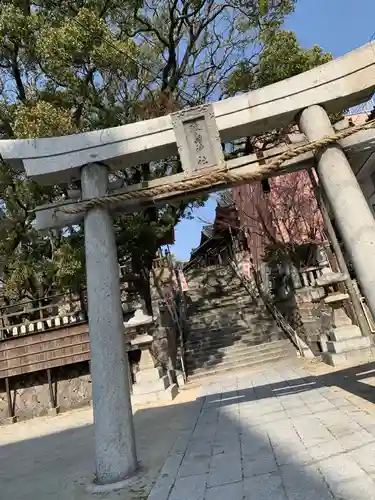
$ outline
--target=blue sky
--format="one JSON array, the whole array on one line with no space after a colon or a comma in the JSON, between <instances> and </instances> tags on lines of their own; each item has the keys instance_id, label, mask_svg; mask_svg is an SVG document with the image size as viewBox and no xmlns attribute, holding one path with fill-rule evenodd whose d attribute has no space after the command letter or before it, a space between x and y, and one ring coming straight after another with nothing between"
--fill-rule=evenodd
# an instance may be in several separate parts
<instances>
[{"instance_id":1,"label":"blue sky","mask_svg":"<svg viewBox=\"0 0 375 500\"><path fill-rule=\"evenodd\" d=\"M286 20L284 28L295 31L302 47L308 48L315 44L320 45L325 51L330 52L337 57L366 43L375 35L375 0L297 0L296 11ZM207 221L213 221L215 212L216 202L214 198L210 198L204 207L196 210L194 220L184 220L175 228L175 244L171 248L179 260L189 260L191 249L199 245L201 229L204 223L200 219Z\"/></svg>"}]
</instances>

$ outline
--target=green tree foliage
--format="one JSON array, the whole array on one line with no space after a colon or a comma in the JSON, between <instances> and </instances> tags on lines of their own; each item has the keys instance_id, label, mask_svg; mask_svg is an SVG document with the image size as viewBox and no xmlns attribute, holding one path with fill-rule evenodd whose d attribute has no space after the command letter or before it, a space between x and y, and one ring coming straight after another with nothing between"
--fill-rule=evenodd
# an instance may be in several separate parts
<instances>
[{"instance_id":1,"label":"green tree foliage","mask_svg":"<svg viewBox=\"0 0 375 500\"><path fill-rule=\"evenodd\" d=\"M212 0L134 0L2 0L0 14L0 138L29 138L63 135L121 125L161 115L220 96L223 83L237 66L238 61L256 53L259 42L266 33L279 28L285 16L293 10L294 0L231 0L225 3ZM78 288L84 274L82 226L42 235L34 228L32 210L38 205L68 197L68 186L55 186L46 190L25 179L22 174L2 165L0 174L1 226L0 262L5 294L10 299L46 294L53 289ZM120 256L131 259L136 272L142 272L147 280L151 261L157 249L177 222L190 214L193 207L202 204L204 199L167 206L162 209L150 209L141 214L117 217L116 222ZM180 171L181 167L177 158L170 158L163 161L123 169L117 173L117 181L128 185Z\"/></svg>"},{"instance_id":2,"label":"green tree foliage","mask_svg":"<svg viewBox=\"0 0 375 500\"><path fill-rule=\"evenodd\" d=\"M258 57L247 57L239 61L236 67L226 79L223 85L223 92L225 96L230 96L267 86L297 75L332 60L332 55L323 51L321 47L317 46L307 49L301 47L298 42L296 36L292 31L272 29L263 33L260 38L261 45ZM248 154L257 150L263 150L276 145L284 140L285 134L290 131L290 127L280 130L275 130L260 136L246 138L235 145L233 149L234 154L244 153Z\"/></svg>"},{"instance_id":3,"label":"green tree foliage","mask_svg":"<svg viewBox=\"0 0 375 500\"><path fill-rule=\"evenodd\" d=\"M265 189L259 189L260 202L257 202L255 216L248 215L252 232L264 235L264 240L268 240L273 244L265 251L264 260L270 262L279 262L291 259L297 263L301 261L301 247L301 239L298 234L302 225L306 234L306 240L310 230L310 243L314 241L321 225L321 218L307 178L301 172L292 174L287 179L277 178L271 181L268 186L262 185L267 191L272 190L268 196L264 195ZM294 32L282 30L271 31L262 34L260 54L256 59L244 58L225 81L223 89L225 95L233 95L273 84L294 76L330 61L333 55L326 53L318 45L306 50L300 46ZM232 146L231 155L248 154L271 148L285 141L285 137L295 124L291 123L288 127L271 131L260 135L244 138ZM280 226L287 235L287 241L281 233Z\"/></svg>"},{"instance_id":4,"label":"green tree foliage","mask_svg":"<svg viewBox=\"0 0 375 500\"><path fill-rule=\"evenodd\" d=\"M278 30L277 32L266 32L262 38L262 47L259 57L255 59L247 58L241 60L225 82L224 88L227 95L233 95L240 92L254 90L283 80L297 75L332 60L332 55L323 51L321 47L315 45L310 49L305 49L300 46L295 35L292 31Z\"/></svg>"}]
</instances>

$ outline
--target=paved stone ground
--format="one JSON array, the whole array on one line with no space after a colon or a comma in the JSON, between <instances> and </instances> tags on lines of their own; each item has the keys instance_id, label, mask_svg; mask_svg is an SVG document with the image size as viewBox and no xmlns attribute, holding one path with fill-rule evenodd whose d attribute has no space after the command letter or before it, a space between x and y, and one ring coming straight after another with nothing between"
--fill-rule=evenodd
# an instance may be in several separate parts
<instances>
[{"instance_id":1,"label":"paved stone ground","mask_svg":"<svg viewBox=\"0 0 375 500\"><path fill-rule=\"evenodd\" d=\"M0 428L0 500L147 500L310 500L340 499L345 500L374 500L375 460L375 363L337 371L320 363L313 364L296 360L290 363L264 367L262 371L230 375L206 384L201 390L198 398L195 390L183 391L173 403L163 407L135 408L135 423L138 453L141 464L140 472L130 480L126 489L106 495L89 495L84 486L92 480L93 460L92 409L73 411L54 418L40 418Z\"/></svg>"},{"instance_id":2,"label":"paved stone ground","mask_svg":"<svg viewBox=\"0 0 375 500\"><path fill-rule=\"evenodd\" d=\"M375 500L375 416L345 397L346 392L328 387L338 381L339 386L347 378L354 377L353 372L327 373L314 377L298 363L293 367L279 366L261 372L217 380L203 387L200 392L199 406L195 408L195 424L180 434L147 500L326 500L330 499L351 500ZM361 379L361 370L366 373L366 368L353 368L357 379Z\"/></svg>"},{"instance_id":3,"label":"paved stone ground","mask_svg":"<svg viewBox=\"0 0 375 500\"><path fill-rule=\"evenodd\" d=\"M196 391L187 391L178 396L177 404L167 404L162 407L134 407L134 420L136 435L138 456L141 466L138 474L131 479L124 490L106 495L93 495L86 492L86 486L93 480L93 440L92 409L88 408L67 412L55 417L44 417L0 427L0 500L101 500L145 500L180 432L192 426L196 416L195 403L190 403L196 396Z\"/></svg>"}]
</instances>

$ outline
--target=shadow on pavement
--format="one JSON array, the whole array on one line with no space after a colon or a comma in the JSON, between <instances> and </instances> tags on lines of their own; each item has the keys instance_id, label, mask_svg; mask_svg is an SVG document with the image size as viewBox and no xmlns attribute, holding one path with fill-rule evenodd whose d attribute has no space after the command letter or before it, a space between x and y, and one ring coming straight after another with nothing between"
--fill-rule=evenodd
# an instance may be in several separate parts
<instances>
[{"instance_id":1,"label":"shadow on pavement","mask_svg":"<svg viewBox=\"0 0 375 500\"><path fill-rule=\"evenodd\" d=\"M375 477L375 464L365 472L356 461L357 451L375 457L375 440L369 429L361 428L344 410L344 406L335 406L333 395L325 386L338 386L374 403L375 394L362 392L362 380L375 375L375 363L320 376L292 376L284 380L255 384L257 375L252 374L231 389L227 384L222 391L215 392L215 386L211 385L212 393L193 402L136 411L134 418L141 469L125 490L102 497L110 500L147 500L153 482L157 481L149 500L323 500L337 498L346 500L375 499L375 486L370 477ZM83 425L39 437L12 442L0 445L0 499L15 500L37 499L80 500L99 498L85 492L84 485L92 479L93 463L93 425ZM353 437L353 429L364 438L364 433L368 434L366 442ZM333 416L339 420L335 427L328 423ZM19 425L28 425L24 423L11 426L16 434ZM51 429L55 423L58 419L51 419ZM370 416L359 410L363 417ZM337 435L332 429L341 430Z\"/></svg>"}]
</instances>

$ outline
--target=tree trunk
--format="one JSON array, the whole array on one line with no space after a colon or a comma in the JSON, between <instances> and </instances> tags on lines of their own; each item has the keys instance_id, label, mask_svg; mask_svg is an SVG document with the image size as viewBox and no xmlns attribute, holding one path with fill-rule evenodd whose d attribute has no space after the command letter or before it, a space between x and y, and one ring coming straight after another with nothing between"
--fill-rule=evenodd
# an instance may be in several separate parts
<instances>
[{"instance_id":1,"label":"tree trunk","mask_svg":"<svg viewBox=\"0 0 375 500\"><path fill-rule=\"evenodd\" d=\"M142 276L141 280L139 280L139 285L138 290L141 297L144 301L146 308L147 314L152 315L152 303L150 285L149 274L146 278Z\"/></svg>"}]
</instances>

